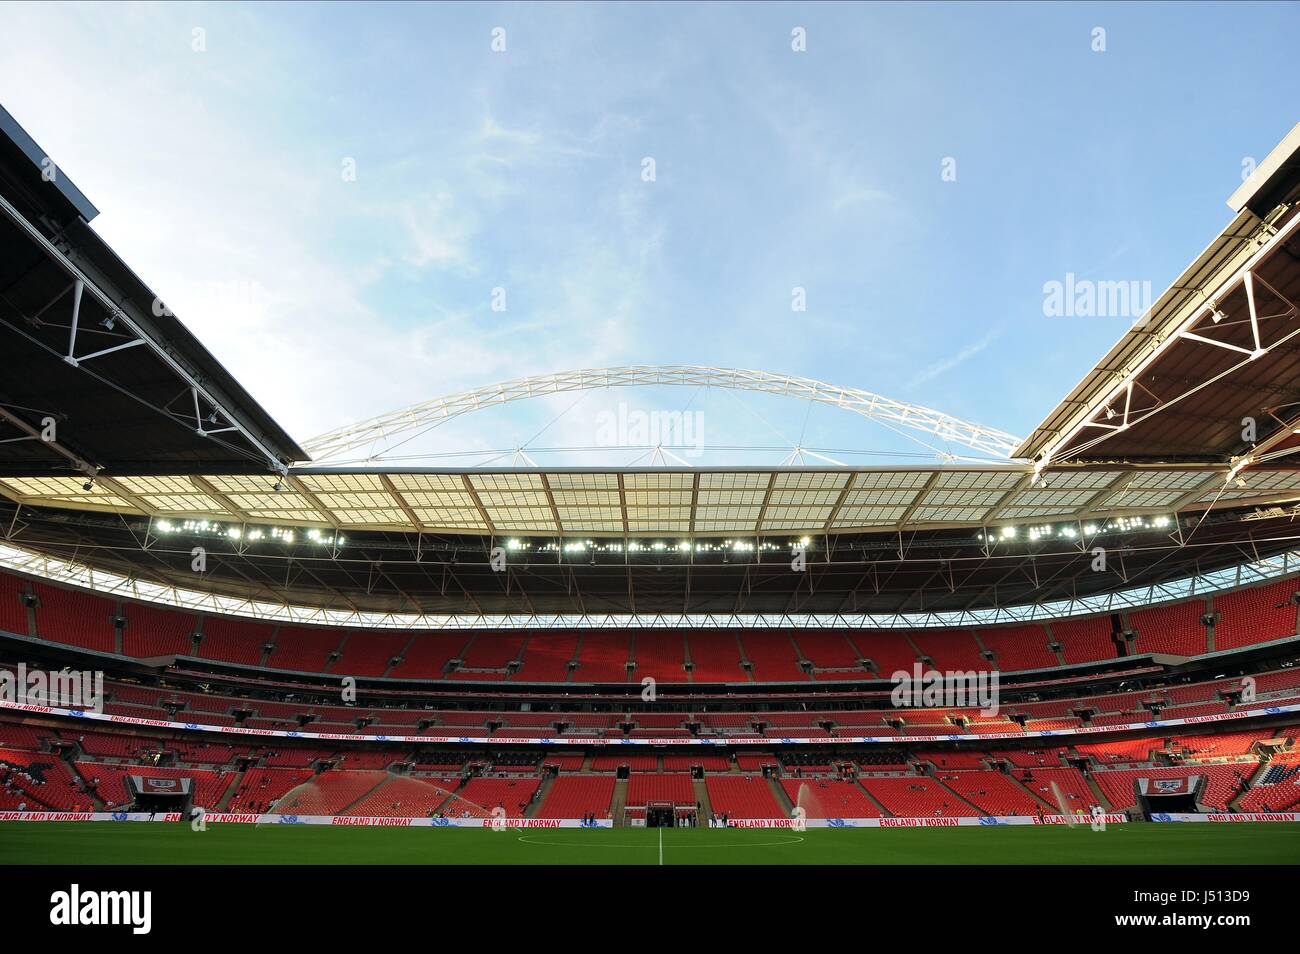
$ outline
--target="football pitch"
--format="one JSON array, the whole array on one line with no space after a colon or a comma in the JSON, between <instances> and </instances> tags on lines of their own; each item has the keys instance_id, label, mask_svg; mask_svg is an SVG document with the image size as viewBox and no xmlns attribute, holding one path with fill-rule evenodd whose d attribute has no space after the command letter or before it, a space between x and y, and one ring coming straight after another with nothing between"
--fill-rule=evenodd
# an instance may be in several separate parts
<instances>
[{"instance_id":1,"label":"football pitch","mask_svg":"<svg viewBox=\"0 0 1300 954\"><path fill-rule=\"evenodd\" d=\"M234 864L663 865L667 865L1188 864L1300 864L1300 824L1125 824L1094 833L1087 825L913 829L710 830L706 829L553 829L509 830L214 824L197 833L184 823L8 823L0 823L0 864Z\"/></svg>"}]
</instances>

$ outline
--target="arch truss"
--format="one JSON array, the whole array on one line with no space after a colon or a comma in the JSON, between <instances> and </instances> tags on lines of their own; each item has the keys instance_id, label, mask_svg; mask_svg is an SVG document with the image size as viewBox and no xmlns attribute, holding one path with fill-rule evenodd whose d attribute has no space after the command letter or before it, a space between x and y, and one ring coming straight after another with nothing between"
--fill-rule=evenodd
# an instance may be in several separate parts
<instances>
[{"instance_id":1,"label":"arch truss","mask_svg":"<svg viewBox=\"0 0 1300 954\"><path fill-rule=\"evenodd\" d=\"M563 393L638 386L685 386L715 388L771 394L837 407L883 423L959 444L996 459L1007 460L1022 442L1022 438L919 405L905 403L862 389L841 387L808 378L759 371L697 366L625 366L572 371L521 378L413 405L331 431L307 442L305 448L317 462L326 462L352 452L365 451L374 459L374 449L410 434L420 433L471 412L532 398ZM939 451L939 457L957 458Z\"/></svg>"}]
</instances>

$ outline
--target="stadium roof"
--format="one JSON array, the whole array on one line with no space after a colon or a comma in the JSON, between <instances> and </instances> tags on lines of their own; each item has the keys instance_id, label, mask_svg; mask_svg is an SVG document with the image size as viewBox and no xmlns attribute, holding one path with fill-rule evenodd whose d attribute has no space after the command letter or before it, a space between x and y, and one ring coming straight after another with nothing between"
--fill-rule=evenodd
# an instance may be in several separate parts
<instances>
[{"instance_id":1,"label":"stadium roof","mask_svg":"<svg viewBox=\"0 0 1300 954\"><path fill-rule=\"evenodd\" d=\"M126 476L98 480L87 490L81 478L0 476L0 494L28 506L152 517L170 523L204 520L353 532L362 530L443 535L642 538L667 534L673 543L686 538L834 535L864 532L897 532L1167 516L1202 512L1213 505L1268 506L1300 498L1300 471L1253 471L1245 487L1226 486L1224 467L1054 469L1037 482L1031 464L1002 466L868 469L647 469L614 471L517 469L505 471L290 470L288 476L209 474Z\"/></svg>"},{"instance_id":2,"label":"stadium roof","mask_svg":"<svg viewBox=\"0 0 1300 954\"><path fill-rule=\"evenodd\" d=\"M717 368L619 368L527 379L409 408L321 438L327 456L362 446L371 437L554 388L688 382L802 396L952 438L1001 461L908 467L414 469L315 465L87 225L96 210L7 115L0 113L0 334L6 347L0 395L0 514L5 539L18 546L180 586L195 584L189 549L200 538L217 559L202 581L215 591L345 608L420 612L890 612L1014 605L1184 577L1292 549L1300 471L1291 468L1300 418L1300 176L1300 126L1234 196L1234 221L1027 440L872 394L784 376ZM790 574L785 547L810 537L809 573ZM1104 573L1093 571L1090 546L1098 540L1120 560ZM488 557L495 546L514 547L509 572L495 572ZM1245 416L1256 419L1255 442L1242 434Z\"/></svg>"},{"instance_id":3,"label":"stadium roof","mask_svg":"<svg viewBox=\"0 0 1300 954\"><path fill-rule=\"evenodd\" d=\"M1297 548L1291 514L1262 512L1248 521L1237 510L1158 524L1152 520L1058 524L1041 536L1022 525L1012 537L955 529L811 537L804 549L797 537L756 540L726 538L689 544L667 535L618 540L568 540L522 534L515 538L360 531L310 536L299 530L280 536L242 527L238 539L228 535L232 525L163 529L154 521L112 513L22 508L0 501L0 519L13 546L145 580L264 601L356 611L432 614L550 614L587 617L594 614L907 613L974 610L1073 599L1207 573ZM194 546L202 546L205 556L201 574L194 566ZM1097 567L1097 548L1105 548L1104 567Z\"/></svg>"},{"instance_id":4,"label":"stadium roof","mask_svg":"<svg viewBox=\"0 0 1300 954\"><path fill-rule=\"evenodd\" d=\"M4 109L0 107L0 350L4 355L4 373L0 381L0 471L11 474L77 474L82 481L101 473L267 472L307 456L88 225L98 211Z\"/></svg>"},{"instance_id":5,"label":"stadium roof","mask_svg":"<svg viewBox=\"0 0 1300 954\"><path fill-rule=\"evenodd\" d=\"M1035 460L1040 467L1065 462L1091 463L1202 462L1222 464L1234 472L1288 456L1300 448L1294 432L1300 425L1300 159L1300 123L1227 201L1236 214L1232 221L1012 455ZM1255 420L1253 435L1246 427L1246 417Z\"/></svg>"}]
</instances>

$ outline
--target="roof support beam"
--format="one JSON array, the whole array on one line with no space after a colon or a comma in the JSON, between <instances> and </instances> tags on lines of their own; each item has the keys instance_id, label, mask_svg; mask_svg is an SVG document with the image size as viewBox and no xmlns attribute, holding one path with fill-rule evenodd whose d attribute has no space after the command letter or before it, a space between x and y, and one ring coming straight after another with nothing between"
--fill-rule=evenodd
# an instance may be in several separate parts
<instances>
[{"instance_id":1,"label":"roof support beam","mask_svg":"<svg viewBox=\"0 0 1300 954\"><path fill-rule=\"evenodd\" d=\"M85 291L115 320L120 321L180 378L203 394L204 398L216 406L221 405L192 374L165 348L147 336L135 320L103 291L61 250L54 245L5 198L0 195L0 213L7 217L21 230L57 265ZM251 431L234 421L235 426L243 438L262 455L268 467L283 474L287 472L287 465ZM74 365L77 361L70 352L67 357ZM77 296L77 308L79 313L81 296Z\"/></svg>"}]
</instances>

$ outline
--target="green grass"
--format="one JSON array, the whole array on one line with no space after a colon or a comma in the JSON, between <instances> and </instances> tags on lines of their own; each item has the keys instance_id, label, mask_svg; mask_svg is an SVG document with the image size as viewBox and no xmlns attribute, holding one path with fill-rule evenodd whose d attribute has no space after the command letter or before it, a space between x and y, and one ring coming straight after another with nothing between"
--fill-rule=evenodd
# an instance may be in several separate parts
<instances>
[{"instance_id":1,"label":"green grass","mask_svg":"<svg viewBox=\"0 0 1300 954\"><path fill-rule=\"evenodd\" d=\"M212 824L203 832L193 832L187 824L141 823L0 823L0 864L618 864L622 865L765 864L1300 864L1300 824L1113 824L1101 833L1086 827L977 827L934 829L813 829L805 831L678 829L550 830L412 829Z\"/></svg>"}]
</instances>

